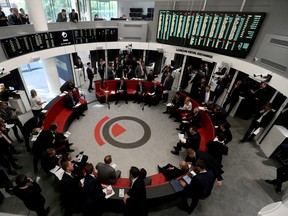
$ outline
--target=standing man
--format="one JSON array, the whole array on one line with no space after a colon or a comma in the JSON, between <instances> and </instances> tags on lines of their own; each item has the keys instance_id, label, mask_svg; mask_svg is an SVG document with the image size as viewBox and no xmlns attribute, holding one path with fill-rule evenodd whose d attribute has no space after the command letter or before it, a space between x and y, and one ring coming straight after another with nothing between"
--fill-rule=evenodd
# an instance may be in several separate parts
<instances>
[{"instance_id":1,"label":"standing man","mask_svg":"<svg viewBox=\"0 0 288 216\"><path fill-rule=\"evenodd\" d=\"M2 10L2 6L0 4L0 27L3 26L8 26L7 22L8 20L5 14Z\"/></svg>"},{"instance_id":2,"label":"standing man","mask_svg":"<svg viewBox=\"0 0 288 216\"><path fill-rule=\"evenodd\" d=\"M223 105L223 109L225 109L228 104L230 104L229 108L227 112L229 114L232 110L236 103L238 102L241 91L241 86L242 82L243 81L239 80L234 84L234 86L229 93L228 92L227 98L224 103Z\"/></svg>"},{"instance_id":3,"label":"standing man","mask_svg":"<svg viewBox=\"0 0 288 216\"><path fill-rule=\"evenodd\" d=\"M89 80L89 83L88 92L92 92L90 91L95 89L92 87L92 84L94 76L94 69L92 67L91 63L89 62L88 61L87 66L88 66L86 70L87 76Z\"/></svg>"},{"instance_id":4,"label":"standing man","mask_svg":"<svg viewBox=\"0 0 288 216\"><path fill-rule=\"evenodd\" d=\"M138 168L133 166L130 169L130 176L131 184L130 188L126 194L124 196L123 200L126 206L125 212L124 216L136 216L134 215L141 216L147 216L148 214L148 210L146 204L147 199L146 196L146 190L144 180L140 177L139 176L140 172Z\"/></svg>"},{"instance_id":5,"label":"standing man","mask_svg":"<svg viewBox=\"0 0 288 216\"><path fill-rule=\"evenodd\" d=\"M27 176L23 174L21 174L17 176L15 181L17 185L14 189L13 192L18 198L22 200L27 208L32 211L36 211L37 215L40 216L44 216L48 215L49 211L49 207L45 209L44 207L45 203L45 199L41 193L41 189L39 185L34 181L30 178L27 178Z\"/></svg>"},{"instance_id":6,"label":"standing man","mask_svg":"<svg viewBox=\"0 0 288 216\"><path fill-rule=\"evenodd\" d=\"M145 66L145 62L143 60L141 63L140 61L135 70L136 77L139 78L144 79L147 74L147 71Z\"/></svg>"},{"instance_id":7,"label":"standing man","mask_svg":"<svg viewBox=\"0 0 288 216\"><path fill-rule=\"evenodd\" d=\"M272 110L271 103L267 103L264 107L263 109L256 113L255 117L252 121L249 127L244 136L240 141L240 143L249 142L257 135L253 132L259 130L262 131L267 126L274 116L274 112Z\"/></svg>"},{"instance_id":8,"label":"standing man","mask_svg":"<svg viewBox=\"0 0 288 216\"><path fill-rule=\"evenodd\" d=\"M79 19L78 18L78 13L75 12L75 9L71 9L73 10L69 13L69 18L70 22L72 22L77 23Z\"/></svg>"},{"instance_id":9,"label":"standing man","mask_svg":"<svg viewBox=\"0 0 288 216\"><path fill-rule=\"evenodd\" d=\"M171 90L173 84L174 78L172 76L172 72L170 71L168 71L167 74L166 78L165 78L161 84L162 84L163 88L163 103L166 103L168 99L169 95L169 91Z\"/></svg>"},{"instance_id":10,"label":"standing man","mask_svg":"<svg viewBox=\"0 0 288 216\"><path fill-rule=\"evenodd\" d=\"M30 20L28 14L26 14L24 9L22 8L20 8L20 14L23 24L30 24Z\"/></svg>"},{"instance_id":11,"label":"standing man","mask_svg":"<svg viewBox=\"0 0 288 216\"><path fill-rule=\"evenodd\" d=\"M101 78L102 81L104 78L105 70L106 66L105 62L101 57L98 64L98 71Z\"/></svg>"},{"instance_id":12,"label":"standing man","mask_svg":"<svg viewBox=\"0 0 288 216\"><path fill-rule=\"evenodd\" d=\"M63 10L59 13L58 13L57 17L56 22L67 22L67 18L66 11L65 9L61 9Z\"/></svg>"}]
</instances>

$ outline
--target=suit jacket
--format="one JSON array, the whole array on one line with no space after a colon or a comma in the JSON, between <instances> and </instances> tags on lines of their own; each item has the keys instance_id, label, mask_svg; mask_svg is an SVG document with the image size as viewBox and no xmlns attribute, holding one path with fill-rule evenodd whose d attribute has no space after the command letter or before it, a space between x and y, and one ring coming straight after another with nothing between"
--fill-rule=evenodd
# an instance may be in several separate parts
<instances>
[{"instance_id":1,"label":"suit jacket","mask_svg":"<svg viewBox=\"0 0 288 216\"><path fill-rule=\"evenodd\" d=\"M52 131L48 130L42 130L41 132L34 143L33 144L33 153L40 154L48 148L51 147L53 147L53 143L55 142L55 136Z\"/></svg>"},{"instance_id":2,"label":"suit jacket","mask_svg":"<svg viewBox=\"0 0 288 216\"><path fill-rule=\"evenodd\" d=\"M127 77L129 80L136 77L135 71L132 69L129 71L128 70Z\"/></svg>"},{"instance_id":3,"label":"suit jacket","mask_svg":"<svg viewBox=\"0 0 288 216\"><path fill-rule=\"evenodd\" d=\"M184 171L174 166L169 163L168 165L167 163L167 165L163 167L159 167L159 172L164 174L165 177L167 181L169 181L173 179L177 178L185 174L186 173L188 172L186 171ZM174 169L169 169L169 168L173 168Z\"/></svg>"},{"instance_id":4,"label":"suit jacket","mask_svg":"<svg viewBox=\"0 0 288 216\"><path fill-rule=\"evenodd\" d=\"M93 79L94 78L94 74L91 68L87 67L86 71L88 79Z\"/></svg>"},{"instance_id":5,"label":"suit jacket","mask_svg":"<svg viewBox=\"0 0 288 216\"><path fill-rule=\"evenodd\" d=\"M44 122L40 120L38 116L35 116L31 118L26 122L25 122L23 126L23 130L29 135L35 127L36 128L42 127L43 123Z\"/></svg>"},{"instance_id":6,"label":"suit jacket","mask_svg":"<svg viewBox=\"0 0 288 216\"><path fill-rule=\"evenodd\" d=\"M73 85L69 85L71 84L67 81L60 87L60 92L63 93L65 91L69 92L67 91L72 90L72 92L75 87L74 83Z\"/></svg>"},{"instance_id":7,"label":"suit jacket","mask_svg":"<svg viewBox=\"0 0 288 216\"><path fill-rule=\"evenodd\" d=\"M70 110L73 110L73 108L79 101L76 97L75 93L73 93L73 98L68 95L66 95L65 100L65 107Z\"/></svg>"},{"instance_id":8,"label":"suit jacket","mask_svg":"<svg viewBox=\"0 0 288 216\"><path fill-rule=\"evenodd\" d=\"M89 205L96 206L94 205L102 207L101 206L101 201L102 203L104 199L105 201L105 193L102 191L102 187L99 181L95 177L86 174L84 181L84 187L83 187L85 198L85 206L91 206Z\"/></svg>"},{"instance_id":9,"label":"suit jacket","mask_svg":"<svg viewBox=\"0 0 288 216\"><path fill-rule=\"evenodd\" d=\"M201 92L201 103L204 103L205 102L205 98L206 92L204 88L204 91ZM208 101L213 101L214 95L211 90L210 92Z\"/></svg>"},{"instance_id":10,"label":"suit jacket","mask_svg":"<svg viewBox=\"0 0 288 216\"><path fill-rule=\"evenodd\" d=\"M229 92L228 97L232 99L230 100L233 101L237 102L239 99L240 94L242 89L240 88L242 87L237 87L236 89L235 87Z\"/></svg>"},{"instance_id":11,"label":"suit jacket","mask_svg":"<svg viewBox=\"0 0 288 216\"><path fill-rule=\"evenodd\" d=\"M101 162L99 162L96 166L97 171L98 169L98 177L100 182L104 184L115 184L118 178L117 177L115 169L109 165Z\"/></svg>"},{"instance_id":12,"label":"suit jacket","mask_svg":"<svg viewBox=\"0 0 288 216\"><path fill-rule=\"evenodd\" d=\"M269 110L267 114L264 116L262 118L259 124L259 127L265 128L273 118L274 116L274 112L271 110ZM257 121L263 114L263 113L258 112L253 120L253 121Z\"/></svg>"},{"instance_id":13,"label":"suit jacket","mask_svg":"<svg viewBox=\"0 0 288 216\"><path fill-rule=\"evenodd\" d=\"M60 13L62 12L58 13L57 17L56 22L67 22L67 16L66 14L64 18L62 17L62 13Z\"/></svg>"},{"instance_id":14,"label":"suit jacket","mask_svg":"<svg viewBox=\"0 0 288 216\"><path fill-rule=\"evenodd\" d=\"M230 130L228 129L227 129L223 131L218 127L216 131L215 132L215 136L218 136L219 134L223 134L225 138L224 142L225 144L225 145L231 141L232 139L232 134Z\"/></svg>"},{"instance_id":15,"label":"suit jacket","mask_svg":"<svg viewBox=\"0 0 288 216\"><path fill-rule=\"evenodd\" d=\"M191 135L189 135L187 141L186 139L186 144L187 148L191 148L195 151L197 151L199 149L201 138L200 134L197 131L195 134Z\"/></svg>"},{"instance_id":16,"label":"suit jacket","mask_svg":"<svg viewBox=\"0 0 288 216\"><path fill-rule=\"evenodd\" d=\"M74 22L74 20L77 20L78 23L79 18L78 17L78 13L75 13L73 17L73 15L71 11L69 14L69 18L70 22Z\"/></svg>"},{"instance_id":17,"label":"suit jacket","mask_svg":"<svg viewBox=\"0 0 288 216\"><path fill-rule=\"evenodd\" d=\"M143 83L142 86L142 91L140 91L140 86L138 83L136 90L137 95L138 93L141 94L145 94L146 92L146 87Z\"/></svg>"},{"instance_id":18,"label":"suit jacket","mask_svg":"<svg viewBox=\"0 0 288 216\"><path fill-rule=\"evenodd\" d=\"M126 82L124 80L122 87L121 91L122 90L125 92L127 92ZM119 91L120 90L121 82L120 80L117 84L116 89L116 91Z\"/></svg>"},{"instance_id":19,"label":"suit jacket","mask_svg":"<svg viewBox=\"0 0 288 216\"><path fill-rule=\"evenodd\" d=\"M147 199L146 196L146 189L145 184L142 178L140 177L138 177L135 181L132 186L128 191L127 194L131 197L126 200L126 215L129 216L133 216L137 215L139 216L143 216L147 215L148 212L146 204Z\"/></svg>"},{"instance_id":20,"label":"suit jacket","mask_svg":"<svg viewBox=\"0 0 288 216\"><path fill-rule=\"evenodd\" d=\"M191 125L189 126L196 126L197 128L201 128L201 116L199 112L198 114L194 115L196 114L193 114L192 118L189 124Z\"/></svg>"},{"instance_id":21,"label":"suit jacket","mask_svg":"<svg viewBox=\"0 0 288 216\"><path fill-rule=\"evenodd\" d=\"M144 78L147 74L147 71L145 65L144 68L143 66L141 71L141 66L139 65L138 65L135 70L136 77L140 78ZM140 73L142 73L142 69L143 71L143 75Z\"/></svg>"},{"instance_id":22,"label":"suit jacket","mask_svg":"<svg viewBox=\"0 0 288 216\"><path fill-rule=\"evenodd\" d=\"M159 85L156 85L156 89L154 85L152 85L150 89L150 93L154 93L155 91L155 96L160 97L160 90Z\"/></svg>"},{"instance_id":23,"label":"suit jacket","mask_svg":"<svg viewBox=\"0 0 288 216\"><path fill-rule=\"evenodd\" d=\"M171 75L168 79L167 77L163 80L162 84L164 88L164 90L171 90L173 83L174 79Z\"/></svg>"},{"instance_id":24,"label":"suit jacket","mask_svg":"<svg viewBox=\"0 0 288 216\"><path fill-rule=\"evenodd\" d=\"M80 187L80 182L78 178L69 176L68 174L64 172L60 185L61 185L61 193L64 205L67 207L72 207L79 204L79 200L80 200L82 195L82 191Z\"/></svg>"},{"instance_id":25,"label":"suit jacket","mask_svg":"<svg viewBox=\"0 0 288 216\"><path fill-rule=\"evenodd\" d=\"M173 102L174 106L176 109L183 106L184 104L184 100L181 96L177 97L179 98L175 97L172 99L172 104Z\"/></svg>"},{"instance_id":26,"label":"suit jacket","mask_svg":"<svg viewBox=\"0 0 288 216\"><path fill-rule=\"evenodd\" d=\"M228 147L225 145L217 141L212 141L208 142L206 146L207 148L207 152L214 157L215 160L220 164L222 164L222 155L228 155Z\"/></svg>"},{"instance_id":27,"label":"suit jacket","mask_svg":"<svg viewBox=\"0 0 288 216\"><path fill-rule=\"evenodd\" d=\"M9 122L13 123L13 116L12 118L13 111L17 110L13 108L8 106L6 109L1 109L0 107L0 113L1 117L5 120L5 122L9 123ZM14 118L18 118L16 115Z\"/></svg>"}]
</instances>

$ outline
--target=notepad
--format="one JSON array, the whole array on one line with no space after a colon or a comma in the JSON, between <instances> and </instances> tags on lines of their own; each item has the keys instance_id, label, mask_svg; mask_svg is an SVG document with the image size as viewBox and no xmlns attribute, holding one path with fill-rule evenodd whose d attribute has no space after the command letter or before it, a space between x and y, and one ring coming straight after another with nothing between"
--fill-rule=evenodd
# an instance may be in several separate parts
<instances>
[{"instance_id":1,"label":"notepad","mask_svg":"<svg viewBox=\"0 0 288 216\"><path fill-rule=\"evenodd\" d=\"M119 189L119 197L124 197L124 189Z\"/></svg>"},{"instance_id":2,"label":"notepad","mask_svg":"<svg viewBox=\"0 0 288 216\"><path fill-rule=\"evenodd\" d=\"M184 134L182 134L178 133L178 137L179 139L182 143L186 143L186 137L185 139Z\"/></svg>"},{"instance_id":3,"label":"notepad","mask_svg":"<svg viewBox=\"0 0 288 216\"><path fill-rule=\"evenodd\" d=\"M111 185L108 186L102 190L105 194L105 198L107 199L115 194L115 193ZM108 190L112 190L112 193L108 195L107 192Z\"/></svg>"}]
</instances>

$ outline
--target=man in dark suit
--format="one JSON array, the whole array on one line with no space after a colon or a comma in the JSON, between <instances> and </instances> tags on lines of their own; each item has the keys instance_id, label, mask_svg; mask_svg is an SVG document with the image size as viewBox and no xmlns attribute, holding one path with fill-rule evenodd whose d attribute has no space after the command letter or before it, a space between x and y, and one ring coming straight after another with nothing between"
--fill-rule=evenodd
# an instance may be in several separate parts
<instances>
[{"instance_id":1,"label":"man in dark suit","mask_svg":"<svg viewBox=\"0 0 288 216\"><path fill-rule=\"evenodd\" d=\"M263 109L258 112L257 113L251 123L243 138L239 141L242 143L246 142L250 142L255 136L255 134L251 132L253 132L255 130L260 129L260 131L264 129L274 117L274 113L272 110L271 104L269 103L267 103L264 107Z\"/></svg>"},{"instance_id":2,"label":"man in dark suit","mask_svg":"<svg viewBox=\"0 0 288 216\"><path fill-rule=\"evenodd\" d=\"M212 155L209 154L209 153L198 150L199 151L195 151L191 148L190 148L188 149L187 150L187 155L185 159L186 162L192 162L192 165L196 166L195 165L197 160L199 159L204 161L206 165L206 169L212 171L216 179L217 179L216 186L220 187L222 184L223 179L222 174L224 173L222 169L222 165L217 162ZM211 188L211 190L213 186L212 184Z\"/></svg>"},{"instance_id":3,"label":"man in dark suit","mask_svg":"<svg viewBox=\"0 0 288 216\"><path fill-rule=\"evenodd\" d=\"M199 76L200 79L199 79L196 77L194 78L192 82L193 82L191 89L190 95L192 96L190 97L197 101L199 101L201 97L201 92L203 92L206 86L207 85L206 80L205 78L201 78L200 74ZM194 79L197 78L196 80Z\"/></svg>"},{"instance_id":4,"label":"man in dark suit","mask_svg":"<svg viewBox=\"0 0 288 216\"><path fill-rule=\"evenodd\" d=\"M75 9L71 9L73 10L69 13L69 18L70 22L72 22L77 23L78 21L78 13L75 12Z\"/></svg>"},{"instance_id":5,"label":"man in dark suit","mask_svg":"<svg viewBox=\"0 0 288 216\"><path fill-rule=\"evenodd\" d=\"M81 210L83 198L82 193L82 186L80 180L77 176L74 176L73 173L74 167L70 160L62 162L62 169L65 171L62 178L61 183L61 190L62 200L64 205L65 211L65 216L72 216L73 213L79 211L80 208Z\"/></svg>"},{"instance_id":6,"label":"man in dark suit","mask_svg":"<svg viewBox=\"0 0 288 216\"><path fill-rule=\"evenodd\" d=\"M284 165L284 166L277 168L276 173L276 179L272 180L265 180L266 183L267 181L267 183L275 185L276 187L275 189L277 193L280 193L282 190L282 186L283 182L284 182L288 181L288 165Z\"/></svg>"},{"instance_id":7,"label":"man in dark suit","mask_svg":"<svg viewBox=\"0 0 288 216\"><path fill-rule=\"evenodd\" d=\"M97 178L97 174L95 171L94 166L90 163L85 166L86 175L85 175L83 191L84 189L84 216L88 216L93 215L99 216L103 214L104 208L106 204L105 193L101 190L103 189L100 182Z\"/></svg>"},{"instance_id":8,"label":"man in dark suit","mask_svg":"<svg viewBox=\"0 0 288 216\"><path fill-rule=\"evenodd\" d=\"M120 78L120 81L117 83L115 95L116 99L115 105L119 104L118 103L119 98L120 96L124 97L125 103L128 104L127 97L127 89L126 84L124 80L124 78Z\"/></svg>"},{"instance_id":9,"label":"man in dark suit","mask_svg":"<svg viewBox=\"0 0 288 216\"><path fill-rule=\"evenodd\" d=\"M69 80L65 82L60 88L60 92L63 93L64 91L69 92L67 91L72 90L73 91L75 87L74 82L71 80Z\"/></svg>"},{"instance_id":10,"label":"man in dark suit","mask_svg":"<svg viewBox=\"0 0 288 216\"><path fill-rule=\"evenodd\" d=\"M214 95L211 91L210 92L211 86L209 85L207 85L203 91L201 93L200 99L201 98L199 102L203 105L205 106L208 105L209 100L210 101L213 101Z\"/></svg>"},{"instance_id":11,"label":"man in dark suit","mask_svg":"<svg viewBox=\"0 0 288 216\"><path fill-rule=\"evenodd\" d=\"M159 84L158 86L157 80L156 82L154 79L153 84L150 89L150 90L146 96L145 100L145 104L144 105L150 104L149 105L150 108L152 104L157 105L159 102L161 96L160 93Z\"/></svg>"},{"instance_id":12,"label":"man in dark suit","mask_svg":"<svg viewBox=\"0 0 288 216\"><path fill-rule=\"evenodd\" d=\"M165 114L171 113L170 114L171 117L174 116L175 113L178 108L183 106L184 105L184 101L182 97L181 96L179 91L177 91L174 96L170 104L169 105L171 106L166 106L166 111L162 113Z\"/></svg>"},{"instance_id":13,"label":"man in dark suit","mask_svg":"<svg viewBox=\"0 0 288 216\"><path fill-rule=\"evenodd\" d=\"M89 83L88 92L92 92L90 91L95 89L92 87L93 82L92 84L93 81L94 75L94 74L92 66L90 62L88 62L87 65L88 66L86 70L87 76L89 80Z\"/></svg>"},{"instance_id":14,"label":"man in dark suit","mask_svg":"<svg viewBox=\"0 0 288 216\"><path fill-rule=\"evenodd\" d=\"M99 181L104 184L115 184L118 179L121 175L121 171L119 170L115 170L112 166L112 159L111 155L106 155L104 159L104 163L100 162L96 165L96 168L98 172Z\"/></svg>"},{"instance_id":15,"label":"man in dark suit","mask_svg":"<svg viewBox=\"0 0 288 216\"><path fill-rule=\"evenodd\" d=\"M214 157L215 160L220 164L222 164L222 155L228 155L228 148L225 144L224 141L225 137L222 133L218 135L213 141L209 141L206 146L207 148L207 152Z\"/></svg>"},{"instance_id":16,"label":"man in dark suit","mask_svg":"<svg viewBox=\"0 0 288 216\"><path fill-rule=\"evenodd\" d=\"M49 177L51 175L50 170L54 168L55 168L56 165L59 165L59 161L61 157L61 155L56 155L56 152L54 148L48 148L44 154L43 155L41 159L41 166L42 168L46 173Z\"/></svg>"},{"instance_id":17,"label":"man in dark suit","mask_svg":"<svg viewBox=\"0 0 288 216\"><path fill-rule=\"evenodd\" d=\"M100 57L98 64L98 71L101 78L102 81L104 78L105 70L106 66L105 61L101 58Z\"/></svg>"},{"instance_id":18,"label":"man in dark suit","mask_svg":"<svg viewBox=\"0 0 288 216\"><path fill-rule=\"evenodd\" d=\"M189 132L188 137L184 142L180 140L177 144L178 145L174 146L174 151L171 151L171 153L175 155L179 155L179 151L181 151L182 147L186 149L191 148L195 151L197 151L199 149L201 137L197 130L199 129L195 126L191 126L189 129Z\"/></svg>"},{"instance_id":19,"label":"man in dark suit","mask_svg":"<svg viewBox=\"0 0 288 216\"><path fill-rule=\"evenodd\" d=\"M147 77L147 71L145 66L145 62L143 61L141 62L139 62L135 70L136 77L139 78L144 79L145 77L146 75Z\"/></svg>"},{"instance_id":20,"label":"man in dark suit","mask_svg":"<svg viewBox=\"0 0 288 216\"><path fill-rule=\"evenodd\" d=\"M78 99L77 98L75 93L70 90L69 89L68 93L65 98L65 107L70 110L73 110L73 114L78 120L79 118L79 116L85 116L85 114L83 114L83 110L84 110L82 105L80 104Z\"/></svg>"},{"instance_id":21,"label":"man in dark suit","mask_svg":"<svg viewBox=\"0 0 288 216\"><path fill-rule=\"evenodd\" d=\"M182 121L180 125L176 130L179 130L183 132L181 133L188 133L191 126L197 126L195 127L199 128L201 127L200 120L201 122L201 117L199 108L197 107L193 109L193 112L191 112L186 116L182 118Z\"/></svg>"},{"instance_id":22,"label":"man in dark suit","mask_svg":"<svg viewBox=\"0 0 288 216\"><path fill-rule=\"evenodd\" d=\"M49 207L45 209L44 204L45 206L45 199L41 193L41 189L39 185L34 181L30 178L27 178L27 176L23 174L21 174L17 176L15 181L17 185L18 186L14 187L13 193L20 199L24 202L24 204L29 210L36 211L37 215L40 216L44 216L48 215L49 211Z\"/></svg>"},{"instance_id":23,"label":"man in dark suit","mask_svg":"<svg viewBox=\"0 0 288 216\"><path fill-rule=\"evenodd\" d=\"M146 216L148 215L148 211L146 201L147 201L145 184L142 178L140 177L139 176L140 172L138 168L133 166L130 169L130 174L131 184L130 188L126 194L124 196L123 200L126 206L125 212L124 216L136 216L134 215L141 216Z\"/></svg>"},{"instance_id":24,"label":"man in dark suit","mask_svg":"<svg viewBox=\"0 0 288 216\"><path fill-rule=\"evenodd\" d=\"M138 104L142 102L143 100L144 102L144 97L146 92L146 88L140 80L139 82L136 89L135 95L135 99L133 103L139 102L138 103Z\"/></svg>"},{"instance_id":25,"label":"man in dark suit","mask_svg":"<svg viewBox=\"0 0 288 216\"><path fill-rule=\"evenodd\" d=\"M229 114L237 102L238 102L240 94L242 89L241 88L242 81L240 80L236 81L236 82L234 86L229 93L228 92L227 98L224 103L223 105L223 109L225 109L228 104L230 104L229 108L227 112Z\"/></svg>"},{"instance_id":26,"label":"man in dark suit","mask_svg":"<svg viewBox=\"0 0 288 216\"><path fill-rule=\"evenodd\" d=\"M43 122L46 117L44 113L40 113L40 114L31 118L26 122L24 123L23 130L24 134L23 134L25 142L25 144L27 152L29 152L31 151L29 138L31 133L36 133L36 134L42 129L43 123Z\"/></svg>"},{"instance_id":27,"label":"man in dark suit","mask_svg":"<svg viewBox=\"0 0 288 216\"><path fill-rule=\"evenodd\" d=\"M213 189L214 179L214 175L212 171L206 170L205 162L202 160L197 160L196 163L196 167L195 167L198 172L197 176L192 177L191 183L188 186L187 184L184 180L180 180L180 184L184 187L184 191L182 199L182 206L179 206L180 209L188 212L189 216L191 214L196 207L199 201L199 199L204 199L208 197L211 193L212 187ZM192 202L189 206L187 198L192 198Z\"/></svg>"},{"instance_id":28,"label":"man in dark suit","mask_svg":"<svg viewBox=\"0 0 288 216\"><path fill-rule=\"evenodd\" d=\"M171 90L173 84L174 78L172 76L172 72L170 71L166 73L168 74L167 75L161 84L163 87L163 102L166 103L168 99L169 95L169 91Z\"/></svg>"},{"instance_id":29,"label":"man in dark suit","mask_svg":"<svg viewBox=\"0 0 288 216\"><path fill-rule=\"evenodd\" d=\"M163 173L166 179L166 181L170 181L171 180L179 177L185 174L189 171L189 167L187 162L183 161L182 160L179 164L179 168L172 165L170 163L163 167L158 166L159 173Z\"/></svg>"}]
</instances>

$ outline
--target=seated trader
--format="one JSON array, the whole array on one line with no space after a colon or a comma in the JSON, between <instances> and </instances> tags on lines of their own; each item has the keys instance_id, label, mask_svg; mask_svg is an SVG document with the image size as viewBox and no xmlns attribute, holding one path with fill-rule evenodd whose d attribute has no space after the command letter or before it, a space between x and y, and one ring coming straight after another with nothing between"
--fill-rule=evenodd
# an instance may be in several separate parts
<instances>
[{"instance_id":1,"label":"seated trader","mask_svg":"<svg viewBox=\"0 0 288 216\"><path fill-rule=\"evenodd\" d=\"M41 166L42 168L47 174L49 176L51 175L50 170L54 168L55 168L56 165L60 166L60 157L61 159L62 155L56 155L56 152L54 148L48 148L43 155L41 159Z\"/></svg>"},{"instance_id":2,"label":"seated trader","mask_svg":"<svg viewBox=\"0 0 288 216\"><path fill-rule=\"evenodd\" d=\"M15 136L18 142L23 142L23 141L20 137L18 133L17 126L21 131L23 135L24 133L22 124L17 115L17 109L11 108L13 107L8 106L6 102L0 102L0 114L1 116L7 124L14 124L14 126L12 128Z\"/></svg>"},{"instance_id":3,"label":"seated trader","mask_svg":"<svg viewBox=\"0 0 288 216\"><path fill-rule=\"evenodd\" d=\"M186 97L184 102L183 106L179 107L176 111L175 115L176 119L175 121L181 121L182 116L185 116L189 114L192 110L192 104L190 100L191 100L190 97Z\"/></svg>"},{"instance_id":4,"label":"seated trader","mask_svg":"<svg viewBox=\"0 0 288 216\"><path fill-rule=\"evenodd\" d=\"M24 134L23 134L25 142L25 144L27 152L31 151L29 138L30 138L31 133L37 134L38 133L39 133L43 126L43 122L46 117L44 113L39 113L38 115L31 118L26 122L24 123L23 130Z\"/></svg>"},{"instance_id":5,"label":"seated trader","mask_svg":"<svg viewBox=\"0 0 288 216\"><path fill-rule=\"evenodd\" d=\"M217 137L222 134L224 137L224 144L227 145L232 139L232 134L230 130L231 125L227 122L223 122L225 123L220 124L218 128L216 129L215 133L215 137Z\"/></svg>"},{"instance_id":6,"label":"seated trader","mask_svg":"<svg viewBox=\"0 0 288 216\"><path fill-rule=\"evenodd\" d=\"M204 91L201 92L201 104L205 106L206 105L207 105L209 101L213 101L214 96L212 92L209 90L211 89L210 85L207 85L204 90Z\"/></svg>"},{"instance_id":7,"label":"seated trader","mask_svg":"<svg viewBox=\"0 0 288 216\"><path fill-rule=\"evenodd\" d=\"M125 83L124 78L120 78L120 80L117 84L115 94L116 100L115 105L119 104L118 103L119 98L120 96L123 97L126 103L127 104L128 104L127 97L127 90L126 81Z\"/></svg>"},{"instance_id":8,"label":"seated trader","mask_svg":"<svg viewBox=\"0 0 288 216\"><path fill-rule=\"evenodd\" d=\"M277 168L276 173L276 179L272 180L265 180L266 183L267 181L267 183L275 185L276 187L275 189L277 193L280 193L282 190L282 186L283 182L284 182L288 181L288 165L285 165L279 168Z\"/></svg>"},{"instance_id":9,"label":"seated trader","mask_svg":"<svg viewBox=\"0 0 288 216\"><path fill-rule=\"evenodd\" d=\"M192 178L191 182L188 186L185 181L181 180L180 179L180 184L184 187L184 191L182 199L182 206L178 207L182 210L187 211L189 215L191 214L196 207L199 201L199 199L204 199L208 197L211 193L211 191L213 187L214 179L214 175L212 171L208 170L206 170L205 162L202 160L197 160L196 163L196 167L195 167L198 174L193 177ZM187 198L192 198L192 202L189 206Z\"/></svg>"},{"instance_id":10,"label":"seated trader","mask_svg":"<svg viewBox=\"0 0 288 216\"><path fill-rule=\"evenodd\" d=\"M74 82L71 80L69 80L65 82L60 88L60 92L63 93L64 91L68 92L69 90L73 91L75 87Z\"/></svg>"},{"instance_id":11,"label":"seated trader","mask_svg":"<svg viewBox=\"0 0 288 216\"><path fill-rule=\"evenodd\" d=\"M189 130L188 137L188 138L181 140L177 143L177 146L174 146L174 151L171 151L171 153L175 155L179 155L179 151L181 151L182 147L186 149L191 148L196 151L199 149L201 137L197 130L197 127L195 126L191 126Z\"/></svg>"},{"instance_id":12,"label":"seated trader","mask_svg":"<svg viewBox=\"0 0 288 216\"><path fill-rule=\"evenodd\" d=\"M258 111L255 116L246 132L244 136L240 141L242 143L246 142L250 142L255 136L256 135L252 132L258 129L261 131L268 125L273 118L274 117L274 113L272 110L271 103L267 103L262 110Z\"/></svg>"},{"instance_id":13,"label":"seated trader","mask_svg":"<svg viewBox=\"0 0 288 216\"><path fill-rule=\"evenodd\" d=\"M74 212L78 212L81 208L83 199L82 194L82 185L80 181L80 178L74 175L73 174L74 167L71 161L67 160L61 163L62 167L62 168L65 172L64 173L60 184L61 186L61 193L64 209L65 207L65 215L70 216L72 216Z\"/></svg>"},{"instance_id":14,"label":"seated trader","mask_svg":"<svg viewBox=\"0 0 288 216\"><path fill-rule=\"evenodd\" d=\"M143 105L145 105L149 104L149 108L152 104L156 106L159 103L161 95L160 94L160 89L158 83L154 79L153 84L150 89L150 90L146 96L145 100L145 104Z\"/></svg>"},{"instance_id":15,"label":"seated trader","mask_svg":"<svg viewBox=\"0 0 288 216\"><path fill-rule=\"evenodd\" d=\"M83 113L84 110L82 105L77 98L75 93L73 91L69 90L68 93L65 98L65 107L70 110L73 110L73 114L78 120L79 118L79 116L86 116Z\"/></svg>"},{"instance_id":16,"label":"seated trader","mask_svg":"<svg viewBox=\"0 0 288 216\"><path fill-rule=\"evenodd\" d=\"M135 99L133 103L139 102L138 103L138 104L142 102L144 102L144 97L146 92L146 88L140 80L139 82L136 89L135 95Z\"/></svg>"},{"instance_id":17,"label":"seated trader","mask_svg":"<svg viewBox=\"0 0 288 216\"><path fill-rule=\"evenodd\" d=\"M182 160L179 164L179 168L178 168L174 166L169 163L166 166L162 167L158 166L159 173L163 173L167 181L169 181L173 179L177 178L185 174L189 171L189 167L187 162L183 161Z\"/></svg>"},{"instance_id":18,"label":"seated trader","mask_svg":"<svg viewBox=\"0 0 288 216\"><path fill-rule=\"evenodd\" d=\"M99 181L104 184L115 184L119 177L120 177L121 173L121 171L119 170L115 170L112 163L112 159L111 155L106 155L104 159L104 163L100 162L96 165L96 168L98 172Z\"/></svg>"},{"instance_id":19,"label":"seated trader","mask_svg":"<svg viewBox=\"0 0 288 216\"><path fill-rule=\"evenodd\" d=\"M190 127L193 126L197 126L195 127L199 128L201 127L200 120L201 122L201 117L199 108L197 107L192 110L194 111L190 113L186 116L182 117L182 121L180 125L176 130L179 130L183 132L181 133L188 133Z\"/></svg>"},{"instance_id":20,"label":"seated trader","mask_svg":"<svg viewBox=\"0 0 288 216\"><path fill-rule=\"evenodd\" d=\"M177 91L172 99L172 101L166 105L166 111L162 113L165 114L166 114L170 113L171 117L172 117L178 108L183 106L184 105L184 101L182 97L181 96L179 91Z\"/></svg>"},{"instance_id":21,"label":"seated trader","mask_svg":"<svg viewBox=\"0 0 288 216\"><path fill-rule=\"evenodd\" d=\"M205 161L206 167L207 170L211 170L214 174L215 178L217 179L216 186L220 187L222 184L223 178L221 174L223 174L222 165L217 162L214 158L214 157L209 154L209 153L198 150L199 151L195 151L191 148L187 149L187 155L185 159L186 162L192 162L192 165L196 166L195 165L197 160L200 159Z\"/></svg>"},{"instance_id":22,"label":"seated trader","mask_svg":"<svg viewBox=\"0 0 288 216\"><path fill-rule=\"evenodd\" d=\"M30 178L27 178L27 176L23 174L21 174L17 176L15 181L17 186L15 187L14 188L13 192L17 197L23 201L25 206L30 210L32 211L36 211L37 215L40 216L44 216L48 215L49 211L49 207L45 209L45 199L41 193L41 189L39 185L34 181Z\"/></svg>"},{"instance_id":23,"label":"seated trader","mask_svg":"<svg viewBox=\"0 0 288 216\"><path fill-rule=\"evenodd\" d=\"M89 163L85 166L86 175L85 175L83 191L84 189L84 216L97 215L102 215L102 214L105 209L106 201L105 197L105 193L101 190L103 190L102 186L100 182L97 178L97 174L93 165L93 164ZM112 192L111 190L110 193Z\"/></svg>"}]
</instances>

